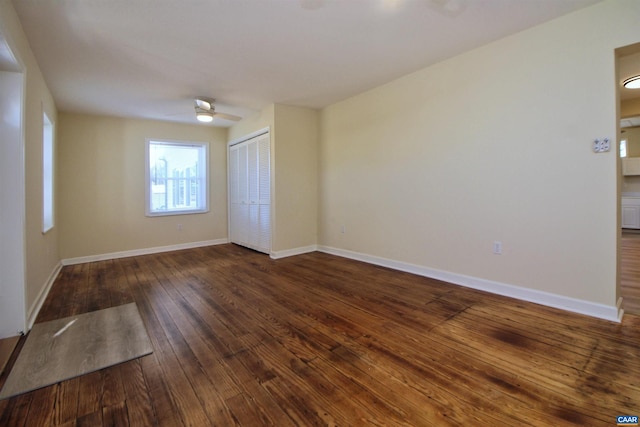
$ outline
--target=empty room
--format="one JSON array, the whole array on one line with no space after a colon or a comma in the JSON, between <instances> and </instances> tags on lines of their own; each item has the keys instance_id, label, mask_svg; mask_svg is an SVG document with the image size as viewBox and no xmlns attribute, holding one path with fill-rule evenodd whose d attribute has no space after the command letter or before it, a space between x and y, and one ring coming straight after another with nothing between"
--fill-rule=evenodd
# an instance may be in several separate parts
<instances>
[{"instance_id":1,"label":"empty room","mask_svg":"<svg viewBox=\"0 0 640 427\"><path fill-rule=\"evenodd\" d=\"M640 412L640 122L640 2L636 0L82 0L0 0L0 426L256 426L637 425Z\"/></svg>"}]
</instances>

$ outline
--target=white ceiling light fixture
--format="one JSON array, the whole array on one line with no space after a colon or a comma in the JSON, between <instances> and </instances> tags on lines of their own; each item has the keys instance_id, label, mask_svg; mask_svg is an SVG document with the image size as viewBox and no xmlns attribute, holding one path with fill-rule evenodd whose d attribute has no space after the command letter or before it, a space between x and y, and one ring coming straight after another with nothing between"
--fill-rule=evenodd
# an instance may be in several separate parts
<instances>
[{"instance_id":1,"label":"white ceiling light fixture","mask_svg":"<svg viewBox=\"0 0 640 427\"><path fill-rule=\"evenodd\" d=\"M637 76L630 77L623 81L623 86L628 89L640 89L640 75L635 75Z\"/></svg>"},{"instance_id":2,"label":"white ceiling light fixture","mask_svg":"<svg viewBox=\"0 0 640 427\"><path fill-rule=\"evenodd\" d=\"M214 110L212 106L214 100L207 98L203 97L199 97L195 99L195 105L196 117L198 121L205 123L209 123L213 121L214 115Z\"/></svg>"},{"instance_id":3,"label":"white ceiling light fixture","mask_svg":"<svg viewBox=\"0 0 640 427\"><path fill-rule=\"evenodd\" d=\"M229 114L221 113L215 111L215 107L214 105L215 99L206 97L198 97L194 99L194 106L197 120L201 122L208 123L212 122L214 119L214 117L224 120L233 121L237 121L241 120L241 117Z\"/></svg>"},{"instance_id":4,"label":"white ceiling light fixture","mask_svg":"<svg viewBox=\"0 0 640 427\"><path fill-rule=\"evenodd\" d=\"M206 123L212 122L214 117L213 112L196 109L196 117L198 121Z\"/></svg>"}]
</instances>

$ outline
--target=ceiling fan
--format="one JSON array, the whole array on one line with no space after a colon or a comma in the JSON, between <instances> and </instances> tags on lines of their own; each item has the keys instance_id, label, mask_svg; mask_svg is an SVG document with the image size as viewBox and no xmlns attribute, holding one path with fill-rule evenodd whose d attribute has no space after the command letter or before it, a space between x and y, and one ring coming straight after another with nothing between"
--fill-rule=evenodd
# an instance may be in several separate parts
<instances>
[{"instance_id":1,"label":"ceiling fan","mask_svg":"<svg viewBox=\"0 0 640 427\"><path fill-rule=\"evenodd\" d=\"M214 117L218 117L225 120L236 121L241 120L241 117L229 114L221 113L215 111L214 103L216 99L205 97L196 97L194 101L195 105L194 106L196 114L197 121L208 123L213 121Z\"/></svg>"}]
</instances>

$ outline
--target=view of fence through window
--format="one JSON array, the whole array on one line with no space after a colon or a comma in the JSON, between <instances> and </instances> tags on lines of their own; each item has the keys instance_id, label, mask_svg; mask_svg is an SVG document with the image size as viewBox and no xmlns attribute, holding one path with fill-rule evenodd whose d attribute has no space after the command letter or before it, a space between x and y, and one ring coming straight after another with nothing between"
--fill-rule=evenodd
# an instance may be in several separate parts
<instances>
[{"instance_id":1,"label":"view of fence through window","mask_svg":"<svg viewBox=\"0 0 640 427\"><path fill-rule=\"evenodd\" d=\"M150 213L157 213L177 211L184 211L205 210L207 205L206 200L206 152L204 144L190 144L149 141L149 207Z\"/></svg>"}]
</instances>

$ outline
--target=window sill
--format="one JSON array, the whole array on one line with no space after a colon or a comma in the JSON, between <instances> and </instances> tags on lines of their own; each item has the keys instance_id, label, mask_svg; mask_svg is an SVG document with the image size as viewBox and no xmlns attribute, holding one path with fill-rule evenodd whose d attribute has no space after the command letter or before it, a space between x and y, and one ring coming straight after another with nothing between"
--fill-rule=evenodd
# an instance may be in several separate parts
<instances>
[{"instance_id":1,"label":"window sill","mask_svg":"<svg viewBox=\"0 0 640 427\"><path fill-rule=\"evenodd\" d=\"M182 210L168 211L150 212L146 212L145 215L147 217L170 216L182 215L201 214L208 213L210 209L200 209L196 210Z\"/></svg>"}]
</instances>

